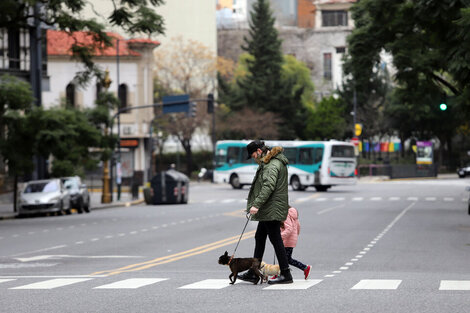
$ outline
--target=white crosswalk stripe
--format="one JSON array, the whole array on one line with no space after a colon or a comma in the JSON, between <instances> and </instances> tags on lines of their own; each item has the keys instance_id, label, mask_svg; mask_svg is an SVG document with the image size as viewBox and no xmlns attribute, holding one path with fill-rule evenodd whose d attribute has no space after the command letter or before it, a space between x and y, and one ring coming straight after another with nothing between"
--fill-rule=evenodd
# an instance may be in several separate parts
<instances>
[{"instance_id":1,"label":"white crosswalk stripe","mask_svg":"<svg viewBox=\"0 0 470 313\"><path fill-rule=\"evenodd\" d=\"M170 280L170 278L130 278L96 286L100 278L56 278L32 283L15 287L11 287L9 283L4 286L8 289L25 290L44 290L55 289L68 286L75 284L92 280L95 287L88 285L81 285L80 288L95 289L106 289L110 290L115 289L136 289L157 284L161 282ZM403 280L395 279L362 279L364 280L345 282L344 289L359 290L393 290L406 288L401 286ZM311 279L307 280L299 279L295 279L293 284L288 284L270 285L265 283L259 284L259 288L267 290L304 290L320 284L329 279ZM231 286L228 277L221 279L207 279L195 282L179 287L173 287L179 289L212 290L227 288ZM438 291L470 291L470 280L440 280ZM17 284L22 280L15 278L1 278L0 283L14 282ZM251 283L239 280L234 284L243 284L252 285ZM436 283L431 283L434 289L438 288ZM336 275L325 275L325 277L333 277Z\"/></svg>"},{"instance_id":2,"label":"white crosswalk stripe","mask_svg":"<svg viewBox=\"0 0 470 313\"><path fill-rule=\"evenodd\" d=\"M267 287L262 289L267 290L298 290L307 289L321 282L323 280L318 280L312 279L314 280L296 280L291 284L286 284L270 285Z\"/></svg>"},{"instance_id":3,"label":"white crosswalk stripe","mask_svg":"<svg viewBox=\"0 0 470 313\"><path fill-rule=\"evenodd\" d=\"M461 290L470 291L470 281L458 281L442 280L440 284L439 290Z\"/></svg>"},{"instance_id":4,"label":"white crosswalk stripe","mask_svg":"<svg viewBox=\"0 0 470 313\"><path fill-rule=\"evenodd\" d=\"M354 289L356 290L360 289L375 290L380 290L384 289L389 290L397 289L399 285L400 285L402 281L400 280L385 280L375 279L371 280L367 279L368 280L362 280L350 289Z\"/></svg>"},{"instance_id":5,"label":"white crosswalk stripe","mask_svg":"<svg viewBox=\"0 0 470 313\"><path fill-rule=\"evenodd\" d=\"M90 280L93 278L58 278L30 284L12 288L10 289L52 289L66 286Z\"/></svg>"},{"instance_id":6,"label":"white crosswalk stripe","mask_svg":"<svg viewBox=\"0 0 470 313\"><path fill-rule=\"evenodd\" d=\"M229 280L227 279L207 279L202 281L201 281L183 286L178 288L179 289L221 289L229 286ZM236 284L240 283L239 282L238 280L235 284Z\"/></svg>"},{"instance_id":7,"label":"white crosswalk stripe","mask_svg":"<svg viewBox=\"0 0 470 313\"><path fill-rule=\"evenodd\" d=\"M93 289L136 289L145 286L157 283L163 281L167 280L167 278L130 278L132 279L127 279L108 284L96 287Z\"/></svg>"}]
</instances>

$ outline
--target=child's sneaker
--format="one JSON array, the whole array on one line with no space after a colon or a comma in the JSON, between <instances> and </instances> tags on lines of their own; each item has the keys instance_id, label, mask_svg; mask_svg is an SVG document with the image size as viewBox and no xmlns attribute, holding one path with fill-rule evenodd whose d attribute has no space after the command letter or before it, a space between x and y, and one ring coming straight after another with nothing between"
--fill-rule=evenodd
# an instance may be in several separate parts
<instances>
[{"instance_id":1,"label":"child's sneaker","mask_svg":"<svg viewBox=\"0 0 470 313\"><path fill-rule=\"evenodd\" d=\"M275 275L273 276L272 276L268 279L271 280L275 279L279 276L277 275Z\"/></svg>"},{"instance_id":2,"label":"child's sneaker","mask_svg":"<svg viewBox=\"0 0 470 313\"><path fill-rule=\"evenodd\" d=\"M309 266L308 264L305 270L304 269L304 274L305 280L307 280L309 276L311 268L310 264Z\"/></svg>"}]
</instances>

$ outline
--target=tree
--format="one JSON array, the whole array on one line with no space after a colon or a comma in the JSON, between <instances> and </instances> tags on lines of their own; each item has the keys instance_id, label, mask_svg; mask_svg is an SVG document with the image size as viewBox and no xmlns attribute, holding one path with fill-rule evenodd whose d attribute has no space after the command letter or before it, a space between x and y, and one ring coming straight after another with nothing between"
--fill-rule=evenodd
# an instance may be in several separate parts
<instances>
[{"instance_id":1,"label":"tree","mask_svg":"<svg viewBox=\"0 0 470 313\"><path fill-rule=\"evenodd\" d=\"M274 26L275 19L272 15L268 0L258 0L253 5L253 10L250 14L249 31L249 37L244 37L245 45L241 47L253 58L246 58L247 71L247 75L242 77L237 81L243 96L244 105L254 108L269 111L276 112L282 104L280 100L282 90L280 81L281 77L281 69L283 61L281 46L281 41L278 36L278 33Z\"/></svg>"},{"instance_id":2,"label":"tree","mask_svg":"<svg viewBox=\"0 0 470 313\"><path fill-rule=\"evenodd\" d=\"M282 104L275 108L269 109L246 105L243 94L244 90L237 82L249 76L249 62L254 59L251 55L245 53L240 56L238 63L231 80L223 77L227 75L219 75L219 103L226 103L232 112L239 112L248 107L254 113L263 115L263 119L269 118L263 113L274 113L269 116L275 117L276 121L271 122L269 128L277 127L278 139L285 139L306 138L304 133L306 122L306 117L312 110L314 106L313 104L314 86L310 78L310 74L309 70L303 62L298 61L295 57L288 55L284 56L279 79L280 83L280 90L279 100ZM243 138L251 138L247 136Z\"/></svg>"},{"instance_id":3,"label":"tree","mask_svg":"<svg viewBox=\"0 0 470 313\"><path fill-rule=\"evenodd\" d=\"M344 138L347 123L343 117L345 109L345 104L342 98L336 99L332 96L331 97L322 99L317 105L313 112L309 115L305 132L307 137L312 140L324 140L335 139L339 140Z\"/></svg>"},{"instance_id":4,"label":"tree","mask_svg":"<svg viewBox=\"0 0 470 313\"><path fill-rule=\"evenodd\" d=\"M345 67L358 93L358 98L367 98L376 74L375 70L381 63L381 53L385 51L393 57L393 64L396 70L395 78L397 86L403 91L395 94L394 112L400 104L408 107L410 111L422 114L416 118L416 128L439 137L442 145L450 144L447 138L453 131L447 127L456 128L462 123L458 118L470 115L470 63L466 56L470 47L470 12L466 1L407 1L365 0L356 3L352 8L352 15L356 26L348 40L349 46L349 57L346 62ZM443 128L441 123L436 123L433 106L437 106L442 93L454 97L453 110L453 117L446 117L448 124Z\"/></svg>"},{"instance_id":5,"label":"tree","mask_svg":"<svg viewBox=\"0 0 470 313\"><path fill-rule=\"evenodd\" d=\"M169 44L156 50L154 54L155 56L155 78L158 82L159 90L159 96L181 94L188 94L191 99L202 99L215 89L217 61L215 54L202 44L193 40L184 41L182 37L178 37L171 40ZM157 123L158 127L176 138L181 144L185 151L188 165L187 174L190 175L193 169L192 148L191 143L194 133L198 130L207 129L208 125L208 120L206 111L205 102L197 102L197 113L195 117L190 117L185 113L167 114L163 117L157 119ZM160 103L161 98L155 100Z\"/></svg>"},{"instance_id":6,"label":"tree","mask_svg":"<svg viewBox=\"0 0 470 313\"><path fill-rule=\"evenodd\" d=\"M83 12L90 2L81 0L53 0L49 1L37 0L20 1L16 0L2 0L2 13L0 17L0 28L13 29L30 28L31 18L35 18L42 23L50 27L65 31L71 34L76 31L87 31L94 37L94 43L90 45L76 43L72 45L73 56L85 65L85 70L77 75L77 81L84 84L92 74L102 76L101 70L96 67L92 59L96 51L112 45L111 38L105 33L105 26L94 18L87 19L83 18ZM163 33L164 29L162 17L156 13L153 7L161 5L164 0L111 0L114 8L106 21L109 25L118 27L131 34L140 33L150 35Z\"/></svg>"}]
</instances>

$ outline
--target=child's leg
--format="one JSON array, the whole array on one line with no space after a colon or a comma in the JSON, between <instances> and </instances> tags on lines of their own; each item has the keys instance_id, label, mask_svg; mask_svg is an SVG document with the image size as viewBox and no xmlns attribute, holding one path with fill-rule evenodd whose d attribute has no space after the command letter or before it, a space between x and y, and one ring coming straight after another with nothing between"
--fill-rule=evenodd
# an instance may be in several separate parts
<instances>
[{"instance_id":1,"label":"child's leg","mask_svg":"<svg viewBox=\"0 0 470 313\"><path fill-rule=\"evenodd\" d=\"M288 260L288 263L293 266L298 268L303 271L303 269L304 271L307 267L308 266L292 258L293 248L291 247L285 247Z\"/></svg>"}]
</instances>

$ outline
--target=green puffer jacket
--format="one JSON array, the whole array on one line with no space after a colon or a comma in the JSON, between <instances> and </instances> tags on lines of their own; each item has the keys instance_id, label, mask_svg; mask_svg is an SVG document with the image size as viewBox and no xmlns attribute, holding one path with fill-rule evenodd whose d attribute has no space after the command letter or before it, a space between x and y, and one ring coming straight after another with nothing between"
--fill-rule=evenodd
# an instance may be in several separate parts
<instances>
[{"instance_id":1,"label":"green puffer jacket","mask_svg":"<svg viewBox=\"0 0 470 313\"><path fill-rule=\"evenodd\" d=\"M249 192L247 206L247 213L252 206L259 209L258 213L253 215L251 219L255 221L284 221L288 213L288 174L287 169L288 159L282 154L283 147L274 147L270 152L263 157L254 178Z\"/></svg>"}]
</instances>

